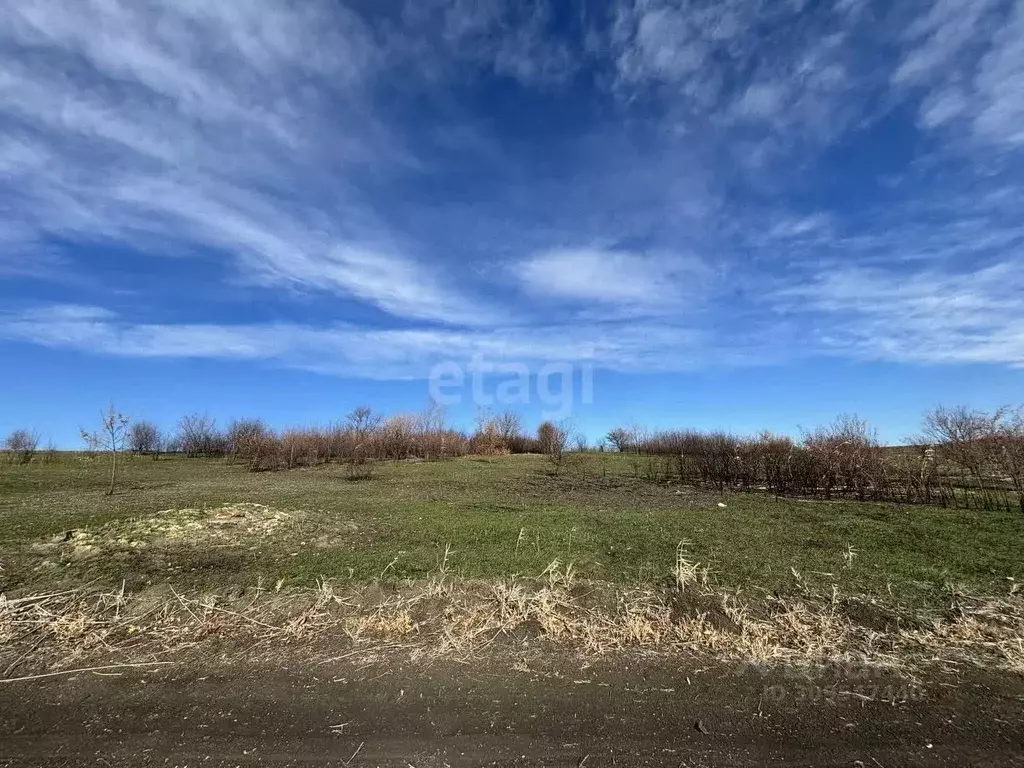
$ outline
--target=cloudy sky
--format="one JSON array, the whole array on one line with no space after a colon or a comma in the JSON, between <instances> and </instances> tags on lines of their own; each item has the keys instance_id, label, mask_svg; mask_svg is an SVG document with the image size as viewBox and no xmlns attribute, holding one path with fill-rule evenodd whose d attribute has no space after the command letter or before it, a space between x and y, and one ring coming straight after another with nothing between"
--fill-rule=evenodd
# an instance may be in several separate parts
<instances>
[{"instance_id":1,"label":"cloudy sky","mask_svg":"<svg viewBox=\"0 0 1024 768\"><path fill-rule=\"evenodd\" d=\"M303 2L175 0L10 0L0 12L0 353L5 369L0 428L35 424L60 443L111 397L132 412L167 422L192 409L228 416L260 413L275 421L327 421L363 400L387 410L422 406L433 365L478 357L526 364L533 372L549 362L586 363L595 368L594 402L573 414L592 434L623 420L792 430L839 411L859 411L896 439L936 402L988 405L1021 400L1024 358L1024 197L1024 0L948 0L871 3L867 0L609 0L601 2L498 0ZM472 419L469 401L453 408L456 419Z\"/></svg>"}]
</instances>

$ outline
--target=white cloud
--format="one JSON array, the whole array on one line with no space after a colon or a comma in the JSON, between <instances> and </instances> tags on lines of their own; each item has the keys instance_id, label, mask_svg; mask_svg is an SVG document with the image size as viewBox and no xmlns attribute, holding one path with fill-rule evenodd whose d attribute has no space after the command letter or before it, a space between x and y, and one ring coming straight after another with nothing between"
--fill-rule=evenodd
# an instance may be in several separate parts
<instances>
[{"instance_id":1,"label":"white cloud","mask_svg":"<svg viewBox=\"0 0 1024 768\"><path fill-rule=\"evenodd\" d=\"M723 86L722 68L729 59L742 55L750 41L742 38L758 11L750 3L704 3L686 4L633 0L617 4L609 42L616 69L618 87L631 98L637 89L653 83L671 86L666 92L704 107L716 104Z\"/></svg>"},{"instance_id":2,"label":"white cloud","mask_svg":"<svg viewBox=\"0 0 1024 768\"><path fill-rule=\"evenodd\" d=\"M487 69L530 86L558 84L567 81L581 65L580 54L553 33L554 3L547 0L406 0L401 4L403 25L389 30L390 47L402 50L409 64L419 72L434 76L451 75L467 65Z\"/></svg>"},{"instance_id":3,"label":"white cloud","mask_svg":"<svg viewBox=\"0 0 1024 768\"><path fill-rule=\"evenodd\" d=\"M967 99L961 88L954 86L947 88L928 95L923 102L921 108L921 119L925 127L934 128L943 125L960 116L968 107Z\"/></svg>"},{"instance_id":4,"label":"white cloud","mask_svg":"<svg viewBox=\"0 0 1024 768\"><path fill-rule=\"evenodd\" d=\"M819 313L819 321L814 324L821 349L839 355L900 362L943 364L971 362L1024 366L1024 319L1018 310L1019 298L1024 292L1024 276L1016 262L1006 261L966 272L934 268L910 273L879 268L836 268L819 274L812 282L780 291L783 302L795 300L790 306L794 311Z\"/></svg>"},{"instance_id":5,"label":"white cloud","mask_svg":"<svg viewBox=\"0 0 1024 768\"><path fill-rule=\"evenodd\" d=\"M785 105L788 89L784 83L755 83L748 87L743 96L738 102L737 109L744 114L760 118L769 117L774 117L781 109Z\"/></svg>"},{"instance_id":6,"label":"white cloud","mask_svg":"<svg viewBox=\"0 0 1024 768\"><path fill-rule=\"evenodd\" d=\"M387 379L426 379L432 366L445 360L466 364L478 356L489 362L513 362L536 366L549 362L590 363L599 368L624 371L677 370L705 364L707 355L701 333L678 325L601 323L467 330L440 329L376 330L341 324L323 327L292 324L239 325L130 323L101 308L61 304L17 312L0 313L0 338L92 353L133 358L190 358L258 362L337 375ZM748 365L757 361L721 353L720 362Z\"/></svg>"},{"instance_id":7,"label":"white cloud","mask_svg":"<svg viewBox=\"0 0 1024 768\"><path fill-rule=\"evenodd\" d=\"M963 52L977 42L979 36L987 33L989 21L988 14L999 6L1000 0L938 0L929 7L928 11L914 20L904 32L904 38L911 42L911 47L891 77L897 84L931 79L951 66L955 66Z\"/></svg>"},{"instance_id":8,"label":"white cloud","mask_svg":"<svg viewBox=\"0 0 1024 768\"><path fill-rule=\"evenodd\" d=\"M994 36L992 47L981 61L974 82L980 107L974 119L974 128L977 134L991 140L1011 145L1024 145L1024 2L1016 2L1011 18Z\"/></svg>"},{"instance_id":9,"label":"white cloud","mask_svg":"<svg viewBox=\"0 0 1024 768\"><path fill-rule=\"evenodd\" d=\"M1019 323L1011 312L1021 269L1012 259L1024 237L1016 178L1007 170L1024 133L1024 2L947 0L895 11L857 0L823 3L690 0L621 0L606 18L589 6L585 42L561 36L564 9L543 0L409 0L373 23L331 2L42 0L17 4L0 16L0 169L6 188L0 212L0 275L72 272L98 248L57 256L51 241L135 246L140 259L149 252L227 262L226 280L290 291L329 292L407 320L412 329L382 331L341 325L146 324L75 307L5 316L5 336L109 354L237 359L369 375L411 375L439 357L482 350L532 359L593 354L609 367L709 365L742 351L763 360L790 330L788 312L816 339L792 354L824 351L890 359L1019 363ZM550 134L539 128L524 142L516 119L497 126L489 105L462 98L481 74L503 77L502 87L552 89L574 83L571 120L600 115L581 131L560 112ZM916 110L929 152L894 170L900 153L874 152L868 127L899 104ZM905 181L886 190L886 206L870 207L871 174L879 167ZM494 262L508 265L487 289ZM599 321L631 319L628 330ZM541 117L524 114L523 125L539 126ZM336 317L357 314L341 302ZM818 164L825 145L838 150ZM820 179L837 168L846 178Z\"/></svg>"},{"instance_id":10,"label":"white cloud","mask_svg":"<svg viewBox=\"0 0 1024 768\"><path fill-rule=\"evenodd\" d=\"M0 149L0 165L17 191L2 213L6 225L21 227L15 259L36 259L43 241L54 236L79 242L163 240L167 251L179 245L210 258L229 253L242 280L339 292L401 317L452 322L484 322L488 314L464 297L453 276L430 264L370 212L358 187L370 168L380 178L415 166L415 159L376 116L367 92L384 61L369 29L343 8L317 1L284 7L251 0L227 3L45 0L16 6L0 16L0 88L6 93L0 112L8 130Z\"/></svg>"},{"instance_id":11,"label":"white cloud","mask_svg":"<svg viewBox=\"0 0 1024 768\"><path fill-rule=\"evenodd\" d=\"M863 35L870 22L846 5L756 2L674 2L670 0L634 0L620 3L610 43L615 58L617 91L628 102L640 99L657 104L681 133L697 133L706 145L734 157L737 166L760 175L782 157L828 145L861 118L867 98L887 82L887 73L873 67L858 67L860 54L869 60L881 41L875 29Z\"/></svg>"},{"instance_id":12,"label":"white cloud","mask_svg":"<svg viewBox=\"0 0 1024 768\"><path fill-rule=\"evenodd\" d=\"M798 238L827 233L831 226L831 216L820 213L803 216L781 216L769 230L769 235L774 238Z\"/></svg>"},{"instance_id":13,"label":"white cloud","mask_svg":"<svg viewBox=\"0 0 1024 768\"><path fill-rule=\"evenodd\" d=\"M692 27L683 11L664 8L657 8L640 13L636 26L635 47L626 51L619 60L621 70L628 77L636 77L643 72L668 80L685 78L700 68L708 52L704 42Z\"/></svg>"},{"instance_id":14,"label":"white cloud","mask_svg":"<svg viewBox=\"0 0 1024 768\"><path fill-rule=\"evenodd\" d=\"M909 48L891 79L896 86L918 86L926 90L920 107L921 125L931 129L960 125L963 120L972 135L985 143L1001 147L1024 144L1024 43L1024 2L1005 3L998 0L941 0L911 24L904 35Z\"/></svg>"},{"instance_id":15,"label":"white cloud","mask_svg":"<svg viewBox=\"0 0 1024 768\"><path fill-rule=\"evenodd\" d=\"M647 310L671 308L677 312L681 309L678 303L683 294L696 293L701 284L707 282L710 270L696 257L659 253L640 253L592 248L564 248L540 252L518 263L514 268L517 276L527 290L537 295L584 302L593 302Z\"/></svg>"}]
</instances>

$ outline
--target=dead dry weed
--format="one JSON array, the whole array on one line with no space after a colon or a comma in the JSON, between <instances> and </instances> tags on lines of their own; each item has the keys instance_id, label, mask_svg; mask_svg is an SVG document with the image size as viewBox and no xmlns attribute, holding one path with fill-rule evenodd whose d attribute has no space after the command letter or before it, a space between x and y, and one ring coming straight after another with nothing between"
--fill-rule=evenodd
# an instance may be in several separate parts
<instances>
[{"instance_id":1,"label":"dead dry weed","mask_svg":"<svg viewBox=\"0 0 1024 768\"><path fill-rule=\"evenodd\" d=\"M677 605L683 589L626 588L575 579L572 567L555 561L536 579L509 578L495 582L457 580L447 571L428 582L399 582L340 586L322 578L314 589L262 590L232 601L214 596L183 595L168 586L164 594L74 591L0 599L0 658L8 679L15 667L58 669L108 659L131 662L163 659L213 640L253 653L271 653L282 644L307 643L313 655L339 649L371 660L392 652L407 653L411 660L467 659L508 648L558 643L590 656L634 649L649 653L677 653L762 664L868 664L900 670L925 665L979 664L1024 673L1024 596L973 599L959 592L955 609L916 620L914 630L896 626L879 631L854 622L840 609L835 594L818 598L806 593L792 600L715 590L697 579L685 578L688 599L698 590L700 601L684 612Z\"/></svg>"}]
</instances>

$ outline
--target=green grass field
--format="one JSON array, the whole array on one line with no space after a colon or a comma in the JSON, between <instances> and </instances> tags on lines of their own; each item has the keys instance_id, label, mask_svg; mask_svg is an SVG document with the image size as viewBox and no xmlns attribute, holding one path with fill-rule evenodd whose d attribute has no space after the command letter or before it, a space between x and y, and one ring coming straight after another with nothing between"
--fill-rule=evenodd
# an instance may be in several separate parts
<instances>
[{"instance_id":1,"label":"green grass field","mask_svg":"<svg viewBox=\"0 0 1024 768\"><path fill-rule=\"evenodd\" d=\"M572 564L580 577L629 584L668 581L679 541L688 540L689 558L709 567L712 581L721 586L794 592L804 587L918 600L939 599L951 583L977 593L1006 594L1012 579L1024 581L1024 518L1017 514L968 512L867 503L782 500L759 494L713 494L679 486L650 484L634 478L629 464L621 455L587 455L585 464L555 477L542 457L525 456L379 464L372 479L352 482L340 466L255 475L222 460L126 458L115 496L105 495L109 459L66 455L60 462L2 466L0 486L0 589L38 589L81 583L142 585L167 582L193 589L252 583L258 579L298 586L312 584L320 576L336 579L421 578L440 569L448 547L447 569L469 578L538 575L554 560ZM265 535L194 537L134 549L127 540L162 510L213 508L250 501L288 513L288 522ZM104 546L85 558L51 541L68 530L88 531Z\"/></svg>"}]
</instances>

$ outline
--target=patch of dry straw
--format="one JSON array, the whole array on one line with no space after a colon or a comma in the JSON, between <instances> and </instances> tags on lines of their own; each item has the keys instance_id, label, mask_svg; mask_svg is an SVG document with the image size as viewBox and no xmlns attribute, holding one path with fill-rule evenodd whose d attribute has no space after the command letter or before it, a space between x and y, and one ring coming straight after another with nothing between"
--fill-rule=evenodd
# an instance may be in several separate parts
<instances>
[{"instance_id":1,"label":"patch of dry straw","mask_svg":"<svg viewBox=\"0 0 1024 768\"><path fill-rule=\"evenodd\" d=\"M72 591L0 599L0 678L31 667L60 668L107 658L127 661L163 659L186 650L235 649L248 655L277 653L282 645L306 645L312 653L362 655L369 659L384 652L404 652L413 660L464 659L508 649L554 643L591 655L634 649L649 653L679 653L758 663L801 664L856 663L908 669L919 665L972 663L1024 672L1024 601L1019 594L1000 599L972 600L960 594L953 610L915 619L915 628L870 629L851 620L837 599L756 597L711 588L680 550L675 589L628 588L575 579L572 566L554 562L536 579L510 578L494 582L456 580L447 571L431 581L336 586L326 579L308 590L265 589L259 584L242 598L229 601L214 595L184 595L172 589L142 593Z\"/></svg>"}]
</instances>

